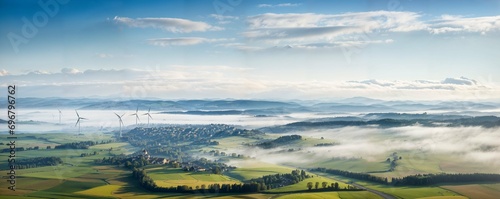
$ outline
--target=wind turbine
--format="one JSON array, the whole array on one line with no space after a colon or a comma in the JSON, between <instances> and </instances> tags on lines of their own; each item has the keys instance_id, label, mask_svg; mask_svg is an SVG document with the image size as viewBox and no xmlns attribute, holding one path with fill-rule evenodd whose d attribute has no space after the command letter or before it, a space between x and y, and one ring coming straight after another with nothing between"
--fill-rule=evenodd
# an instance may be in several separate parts
<instances>
[{"instance_id":1,"label":"wind turbine","mask_svg":"<svg viewBox=\"0 0 500 199\"><path fill-rule=\"evenodd\" d=\"M149 124L150 118L153 119L151 115L150 114L150 109L152 108L149 108L148 112L142 115L147 115L148 116L148 120L147 127L149 127Z\"/></svg>"},{"instance_id":2,"label":"wind turbine","mask_svg":"<svg viewBox=\"0 0 500 199\"><path fill-rule=\"evenodd\" d=\"M60 109L58 109L59 115L59 124L61 124L61 117L62 113Z\"/></svg>"},{"instance_id":3,"label":"wind turbine","mask_svg":"<svg viewBox=\"0 0 500 199\"><path fill-rule=\"evenodd\" d=\"M136 111L133 115L132 113L131 116L135 115L136 117L136 126L138 123L138 121L140 121L138 114L138 107L137 107Z\"/></svg>"},{"instance_id":4,"label":"wind turbine","mask_svg":"<svg viewBox=\"0 0 500 199\"><path fill-rule=\"evenodd\" d=\"M87 120L87 118L80 117L77 111L75 109L76 114L78 118L76 123L75 126L75 128L78 124L79 129L79 133L80 135L81 129L80 124L82 123L79 121L83 120Z\"/></svg>"},{"instance_id":5,"label":"wind turbine","mask_svg":"<svg viewBox=\"0 0 500 199\"><path fill-rule=\"evenodd\" d=\"M122 119L122 117L126 114L122 114L121 116L116 113L115 114L118 118L119 119L120 133L120 137L122 137L122 126L124 125Z\"/></svg>"}]
</instances>

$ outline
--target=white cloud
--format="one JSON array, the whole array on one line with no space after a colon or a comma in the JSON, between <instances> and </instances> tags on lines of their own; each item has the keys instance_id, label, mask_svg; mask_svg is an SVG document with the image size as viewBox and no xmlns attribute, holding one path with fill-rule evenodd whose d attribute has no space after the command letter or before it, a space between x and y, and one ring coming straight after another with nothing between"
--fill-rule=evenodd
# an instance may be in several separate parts
<instances>
[{"instance_id":1,"label":"white cloud","mask_svg":"<svg viewBox=\"0 0 500 199\"><path fill-rule=\"evenodd\" d=\"M1 69L0 72L0 76L10 75L9 74L9 72L4 69Z\"/></svg>"},{"instance_id":2,"label":"white cloud","mask_svg":"<svg viewBox=\"0 0 500 199\"><path fill-rule=\"evenodd\" d=\"M360 12L329 15L310 13L293 13L283 14L269 13L253 16L247 18L248 30L241 34L252 42L259 42L288 45L302 47L302 49L316 48L330 48L334 46L341 46L364 45L372 43L390 43L394 40L387 38L385 41L372 39L376 36L384 32L407 32L427 29L427 25L419 20L420 16L418 13L410 12L380 11L372 11L370 12Z\"/></svg>"},{"instance_id":3,"label":"white cloud","mask_svg":"<svg viewBox=\"0 0 500 199\"><path fill-rule=\"evenodd\" d=\"M105 59L106 58L113 58L114 56L112 54L100 53L95 55L97 56L97 57Z\"/></svg>"},{"instance_id":4,"label":"white cloud","mask_svg":"<svg viewBox=\"0 0 500 199\"><path fill-rule=\"evenodd\" d=\"M161 38L149 39L148 42L149 44L159 46L178 46L195 45L203 43L207 43L218 42L233 40L224 38L220 39L210 39L198 37L182 37L180 38Z\"/></svg>"},{"instance_id":5,"label":"white cloud","mask_svg":"<svg viewBox=\"0 0 500 199\"><path fill-rule=\"evenodd\" d=\"M185 19L175 18L136 18L136 19L125 17L121 17L115 16L113 20L117 23L126 25L130 27L147 28L155 28L160 29L171 32L178 33L202 32L213 30L213 31L218 30L222 30L222 28L215 26L210 25L204 22L193 21Z\"/></svg>"},{"instance_id":6,"label":"white cloud","mask_svg":"<svg viewBox=\"0 0 500 199\"><path fill-rule=\"evenodd\" d=\"M299 47L303 49L318 48L329 48L340 45L347 46L351 44L363 45L373 43L383 44L392 42L391 37L384 40L388 42L380 42L374 39L384 35L386 33L396 33L422 31L427 31L433 34L469 32L476 32L484 35L492 31L496 31L500 30L500 16L491 16L470 18L466 18L462 16L446 15L441 16L439 20L425 21L421 20L421 14L414 12L386 11L371 11L369 12L359 12L336 14L294 13L276 14L278 13L268 13L247 17L247 30L241 33L250 42L260 43L262 45L287 45Z\"/></svg>"},{"instance_id":7,"label":"white cloud","mask_svg":"<svg viewBox=\"0 0 500 199\"><path fill-rule=\"evenodd\" d=\"M374 88L387 88L392 89L415 90L467 90L482 89L480 88L486 89L487 87L480 84L475 80L464 77L458 78L447 78L441 81L420 80L412 81L396 81L378 80L370 79L372 80L354 81L349 81L353 87L359 87L360 85L367 86Z\"/></svg>"},{"instance_id":8,"label":"white cloud","mask_svg":"<svg viewBox=\"0 0 500 199\"><path fill-rule=\"evenodd\" d=\"M494 16L474 17L466 18L462 16L442 15L440 19L433 21L429 22L429 32L434 34L438 34L458 32L468 32L486 34L487 32L496 31L500 30L500 16Z\"/></svg>"},{"instance_id":9,"label":"white cloud","mask_svg":"<svg viewBox=\"0 0 500 199\"><path fill-rule=\"evenodd\" d=\"M262 8L266 8L283 7L296 7L302 5L298 3L282 3L280 4L261 4L257 5L257 7Z\"/></svg>"},{"instance_id":10,"label":"white cloud","mask_svg":"<svg viewBox=\"0 0 500 199\"><path fill-rule=\"evenodd\" d=\"M239 20L239 17L235 16L223 15L216 14L212 14L208 16L217 20L219 24L227 24L232 22L236 20Z\"/></svg>"},{"instance_id":11,"label":"white cloud","mask_svg":"<svg viewBox=\"0 0 500 199\"><path fill-rule=\"evenodd\" d=\"M62 70L61 68L61 73L66 74L75 74L80 73L82 72L75 68L63 68Z\"/></svg>"},{"instance_id":12,"label":"white cloud","mask_svg":"<svg viewBox=\"0 0 500 199\"><path fill-rule=\"evenodd\" d=\"M441 82L444 84L448 84L463 85L468 85L472 86L473 85L477 85L477 81L475 80L464 77L459 77L461 78L447 78Z\"/></svg>"},{"instance_id":13,"label":"white cloud","mask_svg":"<svg viewBox=\"0 0 500 199\"><path fill-rule=\"evenodd\" d=\"M175 65L163 69L147 70L88 70L81 72L77 69L64 69L59 73L31 73L19 75L8 75L0 76L0 82L10 82L23 87L26 95L42 97L65 96L80 97L92 95L98 96L123 95L127 96L131 93L142 92L144 97L175 98L247 98L270 99L321 99L344 98L358 96L362 96L382 99L437 100L459 100L496 99L500 98L500 87L496 85L490 85L486 86L477 81L473 84L450 81L451 77L442 81L430 80L406 81L376 80L352 81L291 81L276 80L270 76L257 75L252 69L226 66L183 66ZM474 80L463 78L453 78L466 82L474 82ZM82 92L92 90L91 88L99 88L92 93ZM74 89L79 88L81 92Z\"/></svg>"}]
</instances>

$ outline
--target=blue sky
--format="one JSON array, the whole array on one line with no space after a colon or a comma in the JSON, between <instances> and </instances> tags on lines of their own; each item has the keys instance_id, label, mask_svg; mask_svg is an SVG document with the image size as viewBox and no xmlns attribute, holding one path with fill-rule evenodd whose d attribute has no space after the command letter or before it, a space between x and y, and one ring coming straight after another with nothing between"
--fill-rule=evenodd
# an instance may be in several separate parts
<instances>
[{"instance_id":1,"label":"blue sky","mask_svg":"<svg viewBox=\"0 0 500 199\"><path fill-rule=\"evenodd\" d=\"M0 78L3 85L15 83L25 87L25 96L49 96L76 97L87 96L136 98L145 97L174 98L213 98L326 99L359 96L393 99L500 99L500 1L490 1L275 1L222 0L206 1L85 1L81 0L13 1L0 0ZM101 86L100 92L91 91L96 86Z\"/></svg>"}]
</instances>

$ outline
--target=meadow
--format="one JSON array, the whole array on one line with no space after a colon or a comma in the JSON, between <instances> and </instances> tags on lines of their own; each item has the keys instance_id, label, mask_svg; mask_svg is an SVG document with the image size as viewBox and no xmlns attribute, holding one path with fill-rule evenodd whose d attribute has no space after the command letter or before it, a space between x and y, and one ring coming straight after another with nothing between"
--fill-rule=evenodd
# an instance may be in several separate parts
<instances>
[{"instance_id":1,"label":"meadow","mask_svg":"<svg viewBox=\"0 0 500 199\"><path fill-rule=\"evenodd\" d=\"M242 181L249 180L267 175L277 174L282 173L289 173L294 170L294 168L268 163L262 162L252 159L248 159L246 160L238 160L230 161L229 164L235 165L237 168L227 173L226 175Z\"/></svg>"},{"instance_id":2,"label":"meadow","mask_svg":"<svg viewBox=\"0 0 500 199\"><path fill-rule=\"evenodd\" d=\"M321 176L312 174L312 177L306 179L298 183L282 187L269 190L267 191L270 193L288 192L299 191L306 191L308 190L307 185L307 183L312 182L314 186L315 183L318 182L320 183L319 188L321 188L322 181L323 182L327 182L328 186L332 185L331 184L336 182L339 183L339 189L343 189L347 187L347 184L341 181ZM312 189L316 189L314 187Z\"/></svg>"},{"instance_id":3,"label":"meadow","mask_svg":"<svg viewBox=\"0 0 500 199\"><path fill-rule=\"evenodd\" d=\"M186 172L179 168L163 168L159 168L147 169L146 171L150 177L154 180L157 185L161 187L173 187L185 185L194 188L203 186L201 185L206 185L208 188L208 185L217 183L220 184L230 184L241 183L240 181L224 175L212 174L208 172Z\"/></svg>"},{"instance_id":4,"label":"meadow","mask_svg":"<svg viewBox=\"0 0 500 199\"><path fill-rule=\"evenodd\" d=\"M352 199L382 199L381 197L372 193L365 191L343 191L341 192L325 192L309 193L305 193L289 194L281 196L275 197L278 199L343 199L347 198Z\"/></svg>"},{"instance_id":5,"label":"meadow","mask_svg":"<svg viewBox=\"0 0 500 199\"><path fill-rule=\"evenodd\" d=\"M406 199L415 198L437 197L441 197L462 196L459 193L442 188L438 186L419 187L411 186L397 186L399 187L378 184L370 182L354 179L348 178L341 176L324 173L319 173L320 175L334 178L350 184L355 183L371 189L383 192L394 196L400 198L408 198Z\"/></svg>"},{"instance_id":6,"label":"meadow","mask_svg":"<svg viewBox=\"0 0 500 199\"><path fill-rule=\"evenodd\" d=\"M393 187L321 173L309 173L314 176L296 184L270 190L265 193L231 195L232 194L210 194L200 193L189 195L166 193L152 193L140 187L130 175L130 170L121 167L105 165L99 166L93 164L93 160L120 154L130 154L140 149L125 142L116 142L95 145L85 149L46 149L46 146L54 146L60 144L89 140L102 141L113 139L112 134L106 133L102 134L94 133L79 135L63 133L51 133L47 134L19 134L18 141L21 145L31 147L40 146L38 150L17 151L16 156L20 159L24 158L53 156L60 157L64 163L60 165L17 170L18 183L16 193L3 188L0 192L3 198L49 198L53 197L68 198L223 198L253 198L257 199L272 198L381 198L375 194L365 191L313 192L307 194L307 183L323 182L332 183L338 182L342 188L353 182L366 187L393 195L398 198L456 199L471 198L495 198L500 192L500 184L443 185L427 187ZM204 146L202 150L216 150L249 154L250 158L224 158L228 165L236 166L237 168L221 175L211 174L207 172L185 172L180 169L167 168L163 166L149 166L145 167L148 174L159 186L166 187L185 185L195 188L202 185L239 183L266 175L289 173L297 168L327 167L358 172L369 172L373 175L384 177L399 177L419 173L437 173L445 171L481 171L481 165L472 164L462 165L460 161L444 154L431 153L424 151L399 150L397 155L402 157L394 171L387 172L389 165L385 160L391 153L376 154L370 158L338 158L329 156L343 153L343 151L328 151L323 147L314 147L315 144L337 142L337 139L329 138L322 139L317 136L304 136L303 140L285 145L272 153L267 153L261 149L250 150L243 145L247 143L256 143L258 139L233 136L215 140L221 144L212 146ZM287 148L302 148L303 150L290 153L275 152ZM97 151L97 155L81 157L81 153L92 153ZM280 135L266 135L265 139L273 139ZM0 153L1 159L7 159L7 153ZM7 187L7 181L0 181L0 186ZM289 160L286 164L280 161L279 157ZM7 161L3 161L0 165L4 169ZM496 171L487 166L484 171ZM389 138L387 134L375 139ZM303 191L305 193L285 193Z\"/></svg>"},{"instance_id":7,"label":"meadow","mask_svg":"<svg viewBox=\"0 0 500 199\"><path fill-rule=\"evenodd\" d=\"M483 184L477 184L455 185L445 185L440 187L459 193L472 199L495 199L499 197L500 189L500 183L496 183L492 184L485 183Z\"/></svg>"}]
</instances>

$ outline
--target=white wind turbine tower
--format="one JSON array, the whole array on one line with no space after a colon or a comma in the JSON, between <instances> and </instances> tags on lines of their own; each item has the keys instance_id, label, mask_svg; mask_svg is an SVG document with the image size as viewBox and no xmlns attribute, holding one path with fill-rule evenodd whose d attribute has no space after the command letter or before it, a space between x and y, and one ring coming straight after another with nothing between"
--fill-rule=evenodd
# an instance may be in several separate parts
<instances>
[{"instance_id":1,"label":"white wind turbine tower","mask_svg":"<svg viewBox=\"0 0 500 199\"><path fill-rule=\"evenodd\" d=\"M77 111L75 109L76 114L78 118L76 123L75 126L75 128L77 124L79 128L79 135L81 133L81 129L80 124L81 124L81 120L87 120L87 118L80 117Z\"/></svg>"},{"instance_id":2,"label":"white wind turbine tower","mask_svg":"<svg viewBox=\"0 0 500 199\"><path fill-rule=\"evenodd\" d=\"M136 119L136 126L138 123L138 121L140 121L138 114L138 107L137 107L136 111L133 115L132 113L131 116L135 115Z\"/></svg>"},{"instance_id":3,"label":"white wind turbine tower","mask_svg":"<svg viewBox=\"0 0 500 199\"><path fill-rule=\"evenodd\" d=\"M58 109L59 115L59 124L61 124L61 117L62 113L60 109Z\"/></svg>"},{"instance_id":4,"label":"white wind turbine tower","mask_svg":"<svg viewBox=\"0 0 500 199\"><path fill-rule=\"evenodd\" d=\"M119 119L120 133L120 137L122 137L122 126L124 126L122 119L122 117L126 114L122 114L121 116L116 113L115 114L118 118Z\"/></svg>"},{"instance_id":5,"label":"white wind turbine tower","mask_svg":"<svg viewBox=\"0 0 500 199\"><path fill-rule=\"evenodd\" d=\"M151 115L150 116L150 112L151 108L149 108L148 112L142 115L147 115L148 116L148 120L147 127L149 127L150 118L153 119Z\"/></svg>"}]
</instances>

